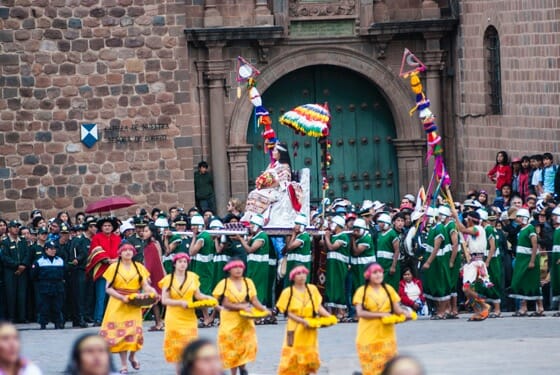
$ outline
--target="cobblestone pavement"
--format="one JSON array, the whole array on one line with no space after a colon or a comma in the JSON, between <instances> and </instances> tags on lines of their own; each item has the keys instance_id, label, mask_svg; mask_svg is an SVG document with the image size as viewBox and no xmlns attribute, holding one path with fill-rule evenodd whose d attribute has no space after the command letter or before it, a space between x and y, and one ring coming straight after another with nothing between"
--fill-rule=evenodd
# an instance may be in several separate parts
<instances>
[{"instance_id":1,"label":"cobblestone pavement","mask_svg":"<svg viewBox=\"0 0 560 375\"><path fill-rule=\"evenodd\" d=\"M462 316L460 320L446 321L432 321L424 319L399 325L397 331L400 352L416 356L424 363L430 375L469 374L549 374L558 373L558 349L560 345L560 318L555 318L550 317L538 318L512 318L492 319L482 322L467 322L467 316ZM74 329L39 331L36 325L21 325L24 354L40 366L46 375L61 373L67 362L72 342L79 335L86 332L97 332L94 328L80 330ZM319 374L349 375L358 370L359 366L354 346L356 324L340 324L334 327L320 330L319 335L321 357L323 362ZM258 326L259 350L257 361L249 365L250 374L255 375L275 374L284 332L284 322L274 326ZM145 332L145 346L138 356L143 370L129 373L142 375L153 374L173 374L173 367L164 361L161 349L163 332ZM200 336L216 339L216 328L200 329Z\"/></svg>"}]
</instances>

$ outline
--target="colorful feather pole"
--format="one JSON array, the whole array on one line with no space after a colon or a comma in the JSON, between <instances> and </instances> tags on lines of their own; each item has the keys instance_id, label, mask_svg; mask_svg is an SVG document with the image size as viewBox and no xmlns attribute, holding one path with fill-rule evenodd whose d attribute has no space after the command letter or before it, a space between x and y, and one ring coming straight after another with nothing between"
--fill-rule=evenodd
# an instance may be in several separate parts
<instances>
[{"instance_id":1,"label":"colorful feather pole","mask_svg":"<svg viewBox=\"0 0 560 375\"><path fill-rule=\"evenodd\" d=\"M434 158L434 172L438 185L445 190L450 186L451 180L444 163L443 156L442 138L438 133L438 129L435 121L435 117L430 109L430 101L426 96L420 78L420 73L426 70L425 65L411 52L405 48L403 55L400 72L400 77L410 80L411 91L415 94L416 105L409 111L410 116L417 112L424 129L426 136L428 150L427 153L427 160L433 156ZM432 192L428 191L428 197Z\"/></svg>"}]
</instances>

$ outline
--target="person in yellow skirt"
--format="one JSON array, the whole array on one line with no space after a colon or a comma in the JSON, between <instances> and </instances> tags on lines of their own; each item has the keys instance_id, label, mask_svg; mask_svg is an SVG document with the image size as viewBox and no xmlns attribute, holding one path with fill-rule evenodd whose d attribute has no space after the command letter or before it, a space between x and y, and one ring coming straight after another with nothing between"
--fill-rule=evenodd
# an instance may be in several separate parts
<instances>
[{"instance_id":1,"label":"person in yellow skirt","mask_svg":"<svg viewBox=\"0 0 560 375\"><path fill-rule=\"evenodd\" d=\"M168 363L174 363L178 364L181 360L181 355L184 348L198 337L198 322L194 309L188 307L189 303L193 301L193 298L197 300L213 299L213 297L202 294L199 289L200 285L199 277L194 273L187 270L190 260L189 254L183 253L175 253L172 259L173 265L173 272L162 279L159 283L162 293L162 302L167 308L165 318L165 331L163 345L164 357Z\"/></svg>"},{"instance_id":2,"label":"person in yellow skirt","mask_svg":"<svg viewBox=\"0 0 560 375\"><path fill-rule=\"evenodd\" d=\"M140 365L136 358L136 354L143 346L142 307L129 303L131 294L143 292L157 296L155 289L149 285L149 273L143 265L132 260L137 250L129 243L122 243L118 250L119 257L117 262L111 264L104 273L103 276L107 282L106 292L110 297L101 326L100 334L109 344L111 353L119 353L121 364L120 374L127 374L127 356L132 367L136 370L140 370Z\"/></svg>"},{"instance_id":3,"label":"person in yellow skirt","mask_svg":"<svg viewBox=\"0 0 560 375\"><path fill-rule=\"evenodd\" d=\"M359 319L357 330L356 345L363 375L378 375L382 373L386 362L397 354L397 344L394 324L384 324L381 319L392 314L405 315L407 319L411 318L410 312L400 307L400 298L395 290L389 285L383 282L384 269L377 263L373 263L366 267L364 274L365 284L358 288L352 299Z\"/></svg>"},{"instance_id":4,"label":"person in yellow skirt","mask_svg":"<svg viewBox=\"0 0 560 375\"><path fill-rule=\"evenodd\" d=\"M284 341L277 375L304 375L316 373L320 366L319 348L316 328L311 328L305 318L313 318L317 316L331 316L322 305L322 298L316 286L305 282L310 271L303 265L294 267L288 277L293 284L283 290L276 305L279 310L287 315L286 335Z\"/></svg>"},{"instance_id":5,"label":"person in yellow skirt","mask_svg":"<svg viewBox=\"0 0 560 375\"><path fill-rule=\"evenodd\" d=\"M224 266L224 271L229 272L229 277L225 278L219 282L213 291L213 295L219 302L221 306L221 317L218 332L218 344L223 365L225 369L230 369L232 375L236 375L238 368L240 375L247 375L246 364L255 360L257 352L257 339L254 321L241 315L239 311L245 311L252 314L255 308L267 314L263 316L270 315L270 311L258 300L255 286L252 280L242 276L246 266L241 260L232 259Z\"/></svg>"}]
</instances>

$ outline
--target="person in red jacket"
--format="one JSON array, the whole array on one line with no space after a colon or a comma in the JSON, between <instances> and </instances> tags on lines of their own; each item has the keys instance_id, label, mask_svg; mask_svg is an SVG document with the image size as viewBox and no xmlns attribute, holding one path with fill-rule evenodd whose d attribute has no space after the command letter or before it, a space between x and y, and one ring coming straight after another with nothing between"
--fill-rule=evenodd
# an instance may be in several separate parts
<instances>
[{"instance_id":1,"label":"person in red jacket","mask_svg":"<svg viewBox=\"0 0 560 375\"><path fill-rule=\"evenodd\" d=\"M511 186L512 178L512 169L509 163L508 155L506 151L499 151L496 156L496 165L488 172L488 176L496 185L496 196L500 196L502 186L507 184Z\"/></svg>"},{"instance_id":2,"label":"person in red jacket","mask_svg":"<svg viewBox=\"0 0 560 375\"><path fill-rule=\"evenodd\" d=\"M118 219L111 217L104 217L97 221L98 232L92 237L86 269L87 274L91 273L95 286L95 294L96 298L94 312L94 326L100 326L104 314L106 295L106 284L105 280L102 276L111 263L118 261L118 249L121 242L121 237L114 232L119 228Z\"/></svg>"},{"instance_id":3,"label":"person in red jacket","mask_svg":"<svg viewBox=\"0 0 560 375\"><path fill-rule=\"evenodd\" d=\"M401 303L411 308L416 312L421 313L425 305L426 300L423 291L422 282L418 279L414 277L410 268L405 268L403 273L402 278L399 284L399 289L398 293L401 299Z\"/></svg>"}]
</instances>

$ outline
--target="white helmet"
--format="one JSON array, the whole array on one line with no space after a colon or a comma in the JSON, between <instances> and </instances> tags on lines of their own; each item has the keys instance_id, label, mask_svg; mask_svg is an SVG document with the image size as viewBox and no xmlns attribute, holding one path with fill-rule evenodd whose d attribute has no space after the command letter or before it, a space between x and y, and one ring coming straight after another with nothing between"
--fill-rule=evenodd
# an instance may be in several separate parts
<instances>
[{"instance_id":1,"label":"white helmet","mask_svg":"<svg viewBox=\"0 0 560 375\"><path fill-rule=\"evenodd\" d=\"M528 219L530 218L530 214L528 210L523 208L519 209L518 208L516 215L518 217L523 217Z\"/></svg>"},{"instance_id":2,"label":"white helmet","mask_svg":"<svg viewBox=\"0 0 560 375\"><path fill-rule=\"evenodd\" d=\"M553 209L551 213L551 214L556 216L560 216L560 207L557 207Z\"/></svg>"},{"instance_id":3,"label":"white helmet","mask_svg":"<svg viewBox=\"0 0 560 375\"><path fill-rule=\"evenodd\" d=\"M203 226L205 225L204 220L204 218L200 215L195 215L191 217L191 225L198 226Z\"/></svg>"},{"instance_id":4,"label":"white helmet","mask_svg":"<svg viewBox=\"0 0 560 375\"><path fill-rule=\"evenodd\" d=\"M370 200L364 200L361 207L361 211L365 211L370 209L370 208L374 206L374 202L373 202Z\"/></svg>"},{"instance_id":5,"label":"white helmet","mask_svg":"<svg viewBox=\"0 0 560 375\"><path fill-rule=\"evenodd\" d=\"M440 207L439 205L438 212L439 216L451 217L451 212L450 208L446 205L441 205Z\"/></svg>"},{"instance_id":6,"label":"white helmet","mask_svg":"<svg viewBox=\"0 0 560 375\"><path fill-rule=\"evenodd\" d=\"M256 214L251 217L250 222L252 224L258 225L260 228L264 227L264 221L265 221L263 216L259 214Z\"/></svg>"},{"instance_id":7,"label":"white helmet","mask_svg":"<svg viewBox=\"0 0 560 375\"><path fill-rule=\"evenodd\" d=\"M219 219L215 218L214 218L210 221L209 226L209 228L212 229L220 229L224 228L223 224Z\"/></svg>"},{"instance_id":8,"label":"white helmet","mask_svg":"<svg viewBox=\"0 0 560 375\"><path fill-rule=\"evenodd\" d=\"M368 228L366 223L364 219L358 218L354 221L353 225L353 229L357 229L356 228L367 230Z\"/></svg>"},{"instance_id":9,"label":"white helmet","mask_svg":"<svg viewBox=\"0 0 560 375\"><path fill-rule=\"evenodd\" d=\"M427 216L432 217L437 217L438 215L438 210L434 207L428 207L427 212Z\"/></svg>"},{"instance_id":10,"label":"white helmet","mask_svg":"<svg viewBox=\"0 0 560 375\"><path fill-rule=\"evenodd\" d=\"M487 221L489 216L487 211L483 209L479 209L476 211L479 215L481 220L483 221Z\"/></svg>"},{"instance_id":11,"label":"white helmet","mask_svg":"<svg viewBox=\"0 0 560 375\"><path fill-rule=\"evenodd\" d=\"M391 225L392 221L390 216L387 214L383 214L379 215L376 221L379 223L387 223L385 224Z\"/></svg>"},{"instance_id":12,"label":"white helmet","mask_svg":"<svg viewBox=\"0 0 560 375\"><path fill-rule=\"evenodd\" d=\"M121 226L120 225L119 232L122 234L124 234L126 230L133 230L136 228L130 223L131 222L127 220L126 222L125 220Z\"/></svg>"},{"instance_id":13,"label":"white helmet","mask_svg":"<svg viewBox=\"0 0 560 375\"><path fill-rule=\"evenodd\" d=\"M307 226L308 222L308 219L306 215L304 214L298 214L298 215L294 221L295 224L298 225Z\"/></svg>"},{"instance_id":14,"label":"white helmet","mask_svg":"<svg viewBox=\"0 0 560 375\"><path fill-rule=\"evenodd\" d=\"M331 217L331 221L340 227L344 228L345 224L345 219L342 217L338 215Z\"/></svg>"}]
</instances>

